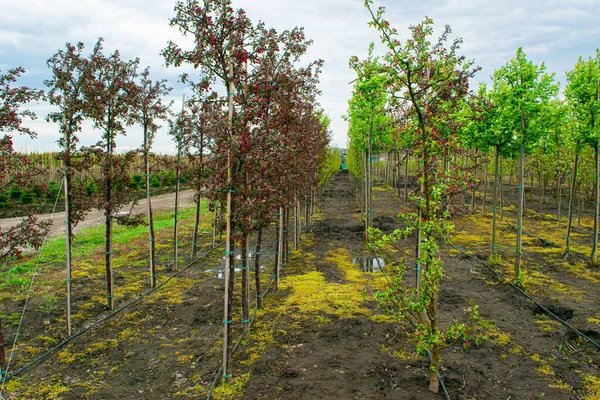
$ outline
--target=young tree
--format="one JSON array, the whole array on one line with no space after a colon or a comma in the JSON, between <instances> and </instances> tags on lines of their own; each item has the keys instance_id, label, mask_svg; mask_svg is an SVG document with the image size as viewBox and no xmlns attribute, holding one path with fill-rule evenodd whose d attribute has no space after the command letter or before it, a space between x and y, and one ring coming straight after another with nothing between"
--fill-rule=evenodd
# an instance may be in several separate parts
<instances>
[{"instance_id":1,"label":"young tree","mask_svg":"<svg viewBox=\"0 0 600 400\"><path fill-rule=\"evenodd\" d=\"M153 219L153 213L151 201L151 173L150 162L151 150L154 138L157 131L160 127L157 122L166 118L169 105L164 103L164 99L170 92L173 88L167 87L167 80L151 81L148 67L138 76L138 81L133 88L133 102L131 110L134 120L143 127L143 144L142 149L145 172L145 184L147 204L148 231L149 241L149 255L150 283L151 287L156 287L156 251L155 253L156 240Z\"/></svg>"},{"instance_id":2,"label":"young tree","mask_svg":"<svg viewBox=\"0 0 600 400\"><path fill-rule=\"evenodd\" d=\"M441 350L456 339L466 335L466 326L455 321L445 329L440 326L437 305L443 273L443 263L438 254L437 236L444 237L451 227L448 221L449 216L446 207L442 207L443 200L472 181L473 177L463 171L444 170L440 163L444 153L449 146L452 151L458 150L456 136L445 138L441 128L453 115L468 89L468 81L478 69L459 52L462 40L456 39L448 43L451 28L447 25L438 40L430 41L433 31L433 21L427 18L418 25L410 27L411 35L404 45L397 39L398 33L384 18L385 9L381 7L374 13L371 8L372 1L365 2L372 18L370 25L378 30L383 43L388 49L384 64L389 77L388 90L393 96L392 106L399 112L406 110L416 122L414 149L419 160L421 189L413 201L418 210L405 212L400 215L407 225L406 230L399 230L384 238L383 242L393 241L415 231L419 231L417 257L419 261L417 272L419 280L416 288L406 287L403 282L403 271L397 271L393 278L396 284L380 297L387 303L399 304L401 314L411 316L417 325L416 342L418 352L431 351L429 389L433 392L439 392L438 369L441 362ZM401 287L402 298L399 302L397 296Z\"/></svg>"},{"instance_id":3,"label":"young tree","mask_svg":"<svg viewBox=\"0 0 600 400\"><path fill-rule=\"evenodd\" d=\"M102 196L98 201L97 208L104 211L106 232L105 258L107 287L107 303L110 310L114 309L115 304L113 278L113 220L121 208L132 200L127 171L127 166L134 159L135 151L120 155L115 153L117 147L116 142L118 135L125 134L125 128L134 122L132 118L131 110L135 100L135 88L133 79L135 75L138 62L121 60L118 50L108 57L102 53L102 39L99 39L93 52L94 56L90 60L93 70L93 75L86 86L85 93L91 106L88 112L95 128L101 130L102 134L101 139L92 149L102 170L102 176L96 179Z\"/></svg>"},{"instance_id":4,"label":"young tree","mask_svg":"<svg viewBox=\"0 0 600 400\"><path fill-rule=\"evenodd\" d=\"M63 161L65 209L66 217L67 307L67 334L71 336L71 311L72 265L71 244L73 237L73 231L77 224L83 220L92 207L92 198L85 192L84 181L77 179L75 173L85 171L92 163L89 153L77 148L79 142L78 133L85 118L89 105L85 95L85 89L92 71L89 59L83 56L84 44L80 42L75 45L67 43L65 50L60 50L47 61L47 65L52 73L52 78L44 82L49 89L47 96L49 103L58 108L58 111L50 113L46 119L59 124L62 136L58 143L61 150L57 158ZM93 53L90 58L98 55Z\"/></svg>"},{"instance_id":5,"label":"young tree","mask_svg":"<svg viewBox=\"0 0 600 400\"><path fill-rule=\"evenodd\" d=\"M348 118L349 128L348 133L353 146L358 146L359 151L364 153L363 171L361 175L363 178L365 199L364 206L365 238L369 237L368 232L373 224L374 211L372 205L372 162L373 154L380 154L391 141L391 137L389 127L390 119L385 109L388 99L388 94L384 91L387 77L379 63L379 59L373 56L374 44L370 43L368 59L362 62L355 56L350 59L350 65L358 75L354 88L353 95L349 102Z\"/></svg>"},{"instance_id":6,"label":"young tree","mask_svg":"<svg viewBox=\"0 0 600 400\"><path fill-rule=\"evenodd\" d=\"M20 108L25 104L43 98L43 92L24 86L15 86L16 81L26 72L23 68L19 67L0 73L0 132L13 132L35 138L37 133L23 125L24 119L36 119L36 114L29 110ZM25 218L17 225L0 232L0 263L12 257L20 257L23 247L30 246L36 249L40 247L51 223L39 221L37 217L32 215ZM31 183L34 176L42 172L31 164L28 157L14 152L12 137L7 134L0 139L0 179L2 183L0 187L0 193L4 193L12 187L17 186L23 187Z\"/></svg>"},{"instance_id":7,"label":"young tree","mask_svg":"<svg viewBox=\"0 0 600 400\"><path fill-rule=\"evenodd\" d=\"M530 152L533 146L538 140L541 134L546 128L545 124L549 100L557 94L559 88L554 82L554 74L549 75L545 73L546 68L544 64L538 66L527 60L525 53L519 48L515 57L504 66L495 71L493 76L494 92L493 97L504 129L516 133L520 156L519 167L516 252L515 275L517 283L522 284L521 268L522 264L522 247L524 188L525 154Z\"/></svg>"},{"instance_id":8,"label":"young tree","mask_svg":"<svg viewBox=\"0 0 600 400\"><path fill-rule=\"evenodd\" d=\"M595 151L595 162L596 166L595 191L594 227L591 257L592 265L598 265L598 243L600 208L600 82L600 50L597 50L596 57L585 60L580 57L574 69L567 73L567 84L565 95L568 101L577 125L575 141L577 143L573 173L573 181L577 181L577 176L579 156L579 145L588 143ZM568 253L570 246L570 235L572 216L572 206L574 199L575 185L571 187L570 217L567 228L566 243L566 252Z\"/></svg>"}]
</instances>

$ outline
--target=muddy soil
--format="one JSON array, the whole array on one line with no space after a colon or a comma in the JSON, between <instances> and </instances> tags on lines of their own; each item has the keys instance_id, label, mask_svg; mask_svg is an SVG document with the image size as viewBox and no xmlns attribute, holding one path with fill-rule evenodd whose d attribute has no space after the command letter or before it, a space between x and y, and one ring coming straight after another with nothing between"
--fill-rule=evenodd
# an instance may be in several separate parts
<instances>
[{"instance_id":1,"label":"muddy soil","mask_svg":"<svg viewBox=\"0 0 600 400\"><path fill-rule=\"evenodd\" d=\"M214 253L145 300L78 338L21 376L21 385L10 398L105 399L174 399L205 398L221 361L222 307L223 283L216 273L222 253ZM266 310L258 312L254 335L243 341L235 356L233 374L237 380L212 398L275 399L438 399L444 396L428 391L428 361L426 356L416 354L410 340L412 328L407 322L385 320L372 297L374 289L366 285L362 300L368 312L347 317L322 313L328 322L316 324L298 317L295 310L277 310L292 294L290 288L269 292ZM442 253L446 272L438 306L443 326L455 318L465 321L476 304L490 338L480 345L457 343L444 351L441 372L451 399L585 399L584 376L599 376L599 351L575 336L565 327L540 316L535 306L504 284L475 260L443 246ZM302 246L281 273L288 278L301 277L312 271L321 273L325 281L342 289L351 284L337 263L329 259L332 249L343 249L357 260L356 271L378 271L381 267L365 254L363 226L360 217L355 183L349 175L340 173L334 177L319 199L319 213L311 225ZM563 278L587 294L583 299L556 305L556 311L574 323L583 324L587 316L598 314L598 294L593 285L558 269L553 273L557 281ZM388 233L401 225L396 216L403 204L381 186L374 189L375 225ZM50 348L57 329L40 321L38 330L26 332L16 368L39 354L39 348ZM396 245L408 254L414 250L414 240L410 238ZM400 261L401 252L382 255L385 265ZM272 230L265 235L265 249L275 243ZM266 268L262 282L269 282L272 276ZM239 287L234 308L239 311ZM131 246L138 246L146 240L141 238ZM595 332L592 324L582 327ZM242 329L236 324L236 336ZM236 310L235 321L241 320Z\"/></svg>"},{"instance_id":2,"label":"muddy soil","mask_svg":"<svg viewBox=\"0 0 600 400\"><path fill-rule=\"evenodd\" d=\"M463 342L444 350L442 373L451 399L531 399L535 398L566 399L584 398L586 392L582 385L582 376L588 374L597 376L600 358L595 348L581 341L562 325L554 324L548 329L532 304L506 285L498 283L494 276L475 261L444 248L442 255L447 273L440 296L439 309L443 323L447 324L454 318L464 321L476 303L481 317L488 323L489 339L481 345L465 348ZM375 323L365 315L349 319L336 319L325 327L303 324L296 326L291 319L283 318L278 324L286 334L276 335L276 345L271 346L256 364L244 395L244 399L387 399L425 399L444 398L428 391L428 365L426 357L415 355L409 343L410 327L405 323ZM302 250L314 255L316 269L324 274L328 281L343 282L342 275L336 265L323 261L330 249L346 246L352 254L362 254L364 250L363 226L357 215L356 186L349 175L340 174L336 176L323 194L320 204L322 219L313 225L314 244ZM376 187L374 191L375 225L387 231L400 226L396 216L403 204L388 191ZM397 244L408 253L412 252L414 240L410 238ZM386 262L399 261L399 253L387 257ZM370 307L377 315L376 304L371 302ZM397 350L394 357L388 349ZM411 356L397 357L412 352Z\"/></svg>"}]
</instances>

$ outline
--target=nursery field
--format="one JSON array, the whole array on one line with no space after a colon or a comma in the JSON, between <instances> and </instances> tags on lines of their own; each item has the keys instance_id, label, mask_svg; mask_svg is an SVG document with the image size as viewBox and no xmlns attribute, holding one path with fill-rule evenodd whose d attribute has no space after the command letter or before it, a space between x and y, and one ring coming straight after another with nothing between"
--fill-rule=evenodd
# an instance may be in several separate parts
<instances>
[{"instance_id":1,"label":"nursery field","mask_svg":"<svg viewBox=\"0 0 600 400\"><path fill-rule=\"evenodd\" d=\"M256 311L249 336L241 337L233 358L232 380L211 390L221 360L223 309L222 248L210 251L210 215L204 211L201 228L205 233L200 258L187 269L182 268L192 261L184 249L180 273L160 287L173 272L168 270L170 213L156 213L157 249L165 266L158 269L160 288L61 347L5 384L7 398L60 399L164 399L168 398L261 399L395 398L408 399L444 398L427 390L428 360L426 355L417 354L411 342L414 330L408 323L380 311L373 296L388 285L384 274L404 259L410 264L415 238L400 241L377 259L366 249L354 178L340 172L323 191L313 221L301 239L300 247L282 268L279 288L264 291L264 309ZM599 349L548 315L483 265L489 252L489 216L467 206L456 213L456 231L449 237L454 246L442 245L441 256L446 266L439 303L442 326L453 319L470 320L482 339L477 342L458 341L444 350L440 372L450 399L596 399L600 394ZM600 339L599 293L596 289L600 274L573 256L565 261L560 250L533 236L525 239L525 292L539 300L542 305L598 343ZM15 351L14 370L20 368L64 339L61 264L60 256L45 256L21 339ZM81 260L74 269L74 319L77 331L104 315L102 245L95 242L97 227L80 232L73 247ZM142 228L121 228L115 235L115 253L117 309L144 292L148 278L144 248L148 244ZM374 226L388 233L400 226L396 214L404 205L388 188L374 186ZM493 269L510 278L511 206L507 206L499 238L504 257ZM549 240L558 228L551 217L531 211L527 213L528 230ZM264 231L261 274L264 283L270 282L275 239L273 231ZM3 308L17 310L25 300L21 287L3 281ZM182 212L181 243L189 243L193 210L185 207ZM13 338L15 315L7 315L4 340ZM234 333L241 334L240 316L234 311ZM588 229L585 216L579 232L583 241ZM49 251L61 241L48 242ZM239 284L232 298L239 300Z\"/></svg>"}]
</instances>

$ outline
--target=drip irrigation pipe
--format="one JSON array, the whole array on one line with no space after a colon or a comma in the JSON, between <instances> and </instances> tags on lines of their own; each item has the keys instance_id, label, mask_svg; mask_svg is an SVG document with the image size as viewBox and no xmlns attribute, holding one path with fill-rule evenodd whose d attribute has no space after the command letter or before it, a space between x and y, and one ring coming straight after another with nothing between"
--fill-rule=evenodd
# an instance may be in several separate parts
<instances>
[{"instance_id":1,"label":"drip irrigation pipe","mask_svg":"<svg viewBox=\"0 0 600 400\"><path fill-rule=\"evenodd\" d=\"M54 352L91 329L95 327L133 305L141 301L146 297L161 288L173 279L192 267L197 262L206 257L211 253L217 250L217 248L208 251L191 262L184 268L176 272L170 276L163 282L141 294L140 296L130 301L88 326L82 329L55 346L40 356L14 372L6 376L6 381L7 381L22 373L40 362ZM218 247L225 243L221 242Z\"/></svg>"},{"instance_id":2,"label":"drip irrigation pipe","mask_svg":"<svg viewBox=\"0 0 600 400\"><path fill-rule=\"evenodd\" d=\"M600 345L582 332L565 321L541 304L532 296L528 294L497 271L491 266L478 258L468 253L463 249L447 241L446 243L463 254L475 260L492 271L500 281L505 282L541 309L548 315L593 345L600 351Z\"/></svg>"},{"instance_id":3,"label":"drip irrigation pipe","mask_svg":"<svg viewBox=\"0 0 600 400\"><path fill-rule=\"evenodd\" d=\"M438 368L436 371L438 379L446 400L451 400L451 399L447 390L444 379L440 373ZM378 264L380 269L384 274L389 286L391 287L391 281L386 271L386 268L380 263L379 258L377 252L373 247L373 251L375 255L375 258ZM417 329L417 325L413 318L409 316L409 320L415 329ZM427 353L430 363L432 359L432 355L430 351L427 351Z\"/></svg>"}]
</instances>

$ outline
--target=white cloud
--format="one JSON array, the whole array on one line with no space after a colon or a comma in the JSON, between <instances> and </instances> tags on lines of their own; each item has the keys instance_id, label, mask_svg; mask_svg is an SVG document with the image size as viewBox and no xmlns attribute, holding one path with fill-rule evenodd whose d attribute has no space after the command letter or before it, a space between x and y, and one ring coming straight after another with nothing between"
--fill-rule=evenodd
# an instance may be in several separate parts
<instances>
[{"instance_id":1,"label":"white cloud","mask_svg":"<svg viewBox=\"0 0 600 400\"><path fill-rule=\"evenodd\" d=\"M538 63L545 61L550 72L556 72L559 79L564 81L564 72L574 65L578 56L593 55L600 37L597 20L600 13L600 1L596 0L501 0L495 1L473 0L380 0L374 6L385 5L388 11L387 18L399 31L401 37L406 37L409 25L418 23L425 15L431 16L439 27L450 23L456 36L464 37L463 52L484 68L476 80L484 81L522 46L529 57ZM175 81L182 70L166 69L160 52L169 39L184 44L184 40L177 30L168 26L175 2L171 0L30 0L26 2L0 0L0 7L4 10L0 32L0 69L23 65L28 72L23 82L28 85L42 87L42 80L48 76L45 61L67 42L83 41L90 49L100 35L104 37L107 52L118 48L124 58L139 57L143 66L150 65L154 78L168 78L174 88L173 97L179 101L184 88ZM347 83L354 79L354 73L347 67L350 55L366 56L368 42L379 40L377 32L367 26L369 15L361 0L233 0L234 7L244 8L254 21L262 20L279 30L304 26L308 37L315 41L305 60L321 58L326 62L321 78L322 104L331 117L335 144L344 145L347 126L342 119L352 87ZM46 105L32 106L41 118L31 124L40 134L36 141L18 139L16 143L29 149L50 150L57 138L56 128L42 120L50 108ZM157 137L156 150L173 151L174 147L164 131ZM121 142L123 147L137 147L141 138L135 128ZM98 133L88 133L87 139L91 142L96 139Z\"/></svg>"}]
</instances>

